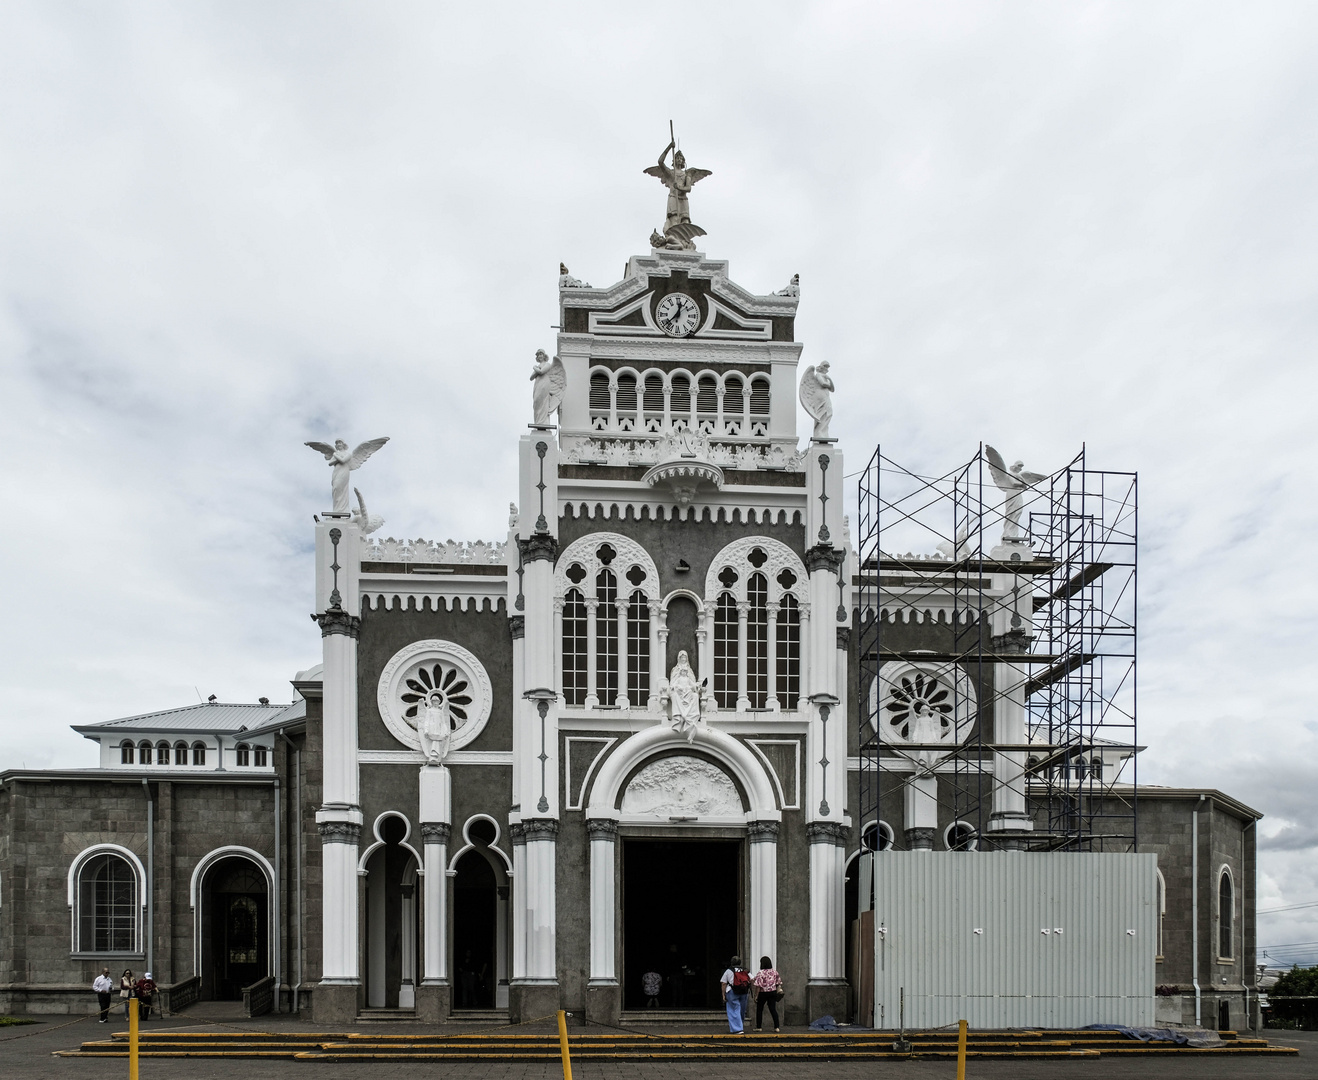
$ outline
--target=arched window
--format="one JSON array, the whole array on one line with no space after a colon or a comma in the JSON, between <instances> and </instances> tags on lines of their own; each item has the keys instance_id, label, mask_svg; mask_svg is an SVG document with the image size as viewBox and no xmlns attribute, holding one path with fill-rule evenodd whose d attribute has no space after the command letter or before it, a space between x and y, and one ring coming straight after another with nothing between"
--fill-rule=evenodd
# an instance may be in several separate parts
<instances>
[{"instance_id":1,"label":"arched window","mask_svg":"<svg viewBox=\"0 0 1318 1080\"><path fill-rule=\"evenodd\" d=\"M715 702L720 709L741 708L779 710L800 708L802 623L807 616L804 567L796 554L783 543L768 538L748 537L726 546L711 562L705 585L705 596L714 598L712 627Z\"/></svg>"},{"instance_id":2,"label":"arched window","mask_svg":"<svg viewBox=\"0 0 1318 1080\"><path fill-rule=\"evenodd\" d=\"M745 404L744 385L740 376L733 374L725 376L723 406L723 427L726 434L739 435L743 433Z\"/></svg>"},{"instance_id":3,"label":"arched window","mask_svg":"<svg viewBox=\"0 0 1318 1080\"><path fill-rule=\"evenodd\" d=\"M638 589L632 592L627 612L627 697L633 706L648 701L650 687L650 616L649 603L646 594Z\"/></svg>"},{"instance_id":4,"label":"arched window","mask_svg":"<svg viewBox=\"0 0 1318 1080\"><path fill-rule=\"evenodd\" d=\"M1233 935L1234 909L1233 883L1229 868L1223 866L1219 879L1218 910L1218 955L1220 959L1230 959L1234 958Z\"/></svg>"},{"instance_id":5,"label":"arched window","mask_svg":"<svg viewBox=\"0 0 1318 1080\"><path fill-rule=\"evenodd\" d=\"M1157 870L1157 904L1156 909L1158 922L1157 927L1157 958L1162 959L1164 955L1164 925L1166 910L1166 882L1161 870Z\"/></svg>"},{"instance_id":6,"label":"arched window","mask_svg":"<svg viewBox=\"0 0 1318 1080\"><path fill-rule=\"evenodd\" d=\"M248 744L242 743L238 743L235 749L236 757L236 765L239 767L248 767L250 764L250 750Z\"/></svg>"},{"instance_id":7,"label":"arched window","mask_svg":"<svg viewBox=\"0 0 1318 1080\"><path fill-rule=\"evenodd\" d=\"M596 371L590 375L589 405L592 430L607 430L610 424L611 408L610 380L607 373Z\"/></svg>"},{"instance_id":8,"label":"arched window","mask_svg":"<svg viewBox=\"0 0 1318 1080\"><path fill-rule=\"evenodd\" d=\"M138 882L133 866L121 856L109 852L91 856L79 868L75 895L78 903L77 920L77 951L92 953L133 953L138 951L137 935L138 921Z\"/></svg>"},{"instance_id":9,"label":"arched window","mask_svg":"<svg viewBox=\"0 0 1318 1080\"><path fill-rule=\"evenodd\" d=\"M717 380L711 375L703 375L698 379L696 400L697 416L697 430L704 434L714 434L717 422L718 402Z\"/></svg>"},{"instance_id":10,"label":"arched window","mask_svg":"<svg viewBox=\"0 0 1318 1080\"><path fill-rule=\"evenodd\" d=\"M189 759L189 748L187 742L177 742L174 747L174 764L177 766L184 766L188 765Z\"/></svg>"},{"instance_id":11,"label":"arched window","mask_svg":"<svg viewBox=\"0 0 1318 1080\"><path fill-rule=\"evenodd\" d=\"M664 417L664 391L662 374L651 372L645 375L643 392L644 428L645 432L659 432L663 429Z\"/></svg>"},{"instance_id":12,"label":"arched window","mask_svg":"<svg viewBox=\"0 0 1318 1080\"><path fill-rule=\"evenodd\" d=\"M680 419L689 426L691 409L691 382L688 376L681 374L674 374L671 379L671 390L669 411L675 425Z\"/></svg>"},{"instance_id":13,"label":"arched window","mask_svg":"<svg viewBox=\"0 0 1318 1080\"><path fill-rule=\"evenodd\" d=\"M731 594L725 592L719 596L715 612L714 633L714 687L716 703L720 709L735 709L737 705L739 678L738 673L738 658L739 652L737 603Z\"/></svg>"},{"instance_id":14,"label":"arched window","mask_svg":"<svg viewBox=\"0 0 1318 1080\"><path fill-rule=\"evenodd\" d=\"M751 426L751 436L763 436L768 435L770 410L770 384L767 378L756 377L751 380L750 389L749 411Z\"/></svg>"},{"instance_id":15,"label":"arched window","mask_svg":"<svg viewBox=\"0 0 1318 1080\"><path fill-rule=\"evenodd\" d=\"M595 579L596 623L596 671L595 694L599 701L606 706L614 704L618 693L618 636L617 581L612 571L606 567L598 572Z\"/></svg>"},{"instance_id":16,"label":"arched window","mask_svg":"<svg viewBox=\"0 0 1318 1080\"><path fill-rule=\"evenodd\" d=\"M768 640L767 581L762 573L754 573L749 578L747 588L749 608L747 614L747 693L750 709L766 709L769 690L768 663Z\"/></svg>"},{"instance_id":17,"label":"arched window","mask_svg":"<svg viewBox=\"0 0 1318 1080\"><path fill-rule=\"evenodd\" d=\"M861 840L861 846L863 850L874 852L891 850L895 843L895 836L892 827L886 822L881 820L877 822L872 822L863 829Z\"/></svg>"},{"instance_id":18,"label":"arched window","mask_svg":"<svg viewBox=\"0 0 1318 1080\"><path fill-rule=\"evenodd\" d=\"M619 375L617 381L617 413L618 429L622 431L631 431L635 429L637 422L637 407L638 403L637 380L635 374L625 373Z\"/></svg>"},{"instance_id":19,"label":"arched window","mask_svg":"<svg viewBox=\"0 0 1318 1080\"><path fill-rule=\"evenodd\" d=\"M160 741L156 747L156 758L157 764L168 767L171 763L171 746L169 742L165 741Z\"/></svg>"},{"instance_id":20,"label":"arched window","mask_svg":"<svg viewBox=\"0 0 1318 1080\"><path fill-rule=\"evenodd\" d=\"M564 700L567 705L579 707L585 704L587 693L588 653L587 638L587 617L584 599L579 589L573 588L568 591L564 600L562 621L563 629L563 656L562 663Z\"/></svg>"},{"instance_id":21,"label":"arched window","mask_svg":"<svg viewBox=\"0 0 1318 1080\"><path fill-rule=\"evenodd\" d=\"M139 763L145 765L151 764L153 760L153 744L148 741L144 741L139 744Z\"/></svg>"},{"instance_id":22,"label":"arched window","mask_svg":"<svg viewBox=\"0 0 1318 1080\"><path fill-rule=\"evenodd\" d=\"M253 758L255 767L263 768L267 766L268 756L268 748L261 746L256 746L253 750Z\"/></svg>"},{"instance_id":23,"label":"arched window","mask_svg":"<svg viewBox=\"0 0 1318 1080\"><path fill-rule=\"evenodd\" d=\"M794 595L786 594L780 602L777 622L776 679L776 692L781 709L796 710L799 701L801 668L800 661L800 606Z\"/></svg>"},{"instance_id":24,"label":"arched window","mask_svg":"<svg viewBox=\"0 0 1318 1080\"><path fill-rule=\"evenodd\" d=\"M976 851L978 847L978 831L970 823L963 821L955 821L944 830L944 845L948 851Z\"/></svg>"},{"instance_id":25,"label":"arched window","mask_svg":"<svg viewBox=\"0 0 1318 1080\"><path fill-rule=\"evenodd\" d=\"M129 765L134 764L135 754L135 747L132 741L126 740L121 744L121 764L125 764Z\"/></svg>"},{"instance_id":26,"label":"arched window","mask_svg":"<svg viewBox=\"0 0 1318 1080\"><path fill-rule=\"evenodd\" d=\"M612 533L598 533L574 541L561 555L555 573L555 595L561 609L562 693L567 707L647 707L653 690L650 589L658 586L658 572L649 556L632 539Z\"/></svg>"},{"instance_id":27,"label":"arched window","mask_svg":"<svg viewBox=\"0 0 1318 1080\"><path fill-rule=\"evenodd\" d=\"M192 764L195 766L204 766L206 763L206 747L204 743L200 742L195 742L192 746Z\"/></svg>"}]
</instances>

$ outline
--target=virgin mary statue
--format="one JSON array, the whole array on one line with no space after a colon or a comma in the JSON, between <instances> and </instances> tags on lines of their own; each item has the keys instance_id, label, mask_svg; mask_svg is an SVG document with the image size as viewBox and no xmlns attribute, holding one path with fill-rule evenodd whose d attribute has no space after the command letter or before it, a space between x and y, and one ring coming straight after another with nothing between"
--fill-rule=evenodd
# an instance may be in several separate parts
<instances>
[{"instance_id":1,"label":"virgin mary statue","mask_svg":"<svg viewBox=\"0 0 1318 1080\"><path fill-rule=\"evenodd\" d=\"M701 717L701 707L702 687L689 663L687 651L683 650L678 653L677 661L671 672L663 695L668 701L670 706L671 724L674 730L686 733L688 742L693 742Z\"/></svg>"}]
</instances>

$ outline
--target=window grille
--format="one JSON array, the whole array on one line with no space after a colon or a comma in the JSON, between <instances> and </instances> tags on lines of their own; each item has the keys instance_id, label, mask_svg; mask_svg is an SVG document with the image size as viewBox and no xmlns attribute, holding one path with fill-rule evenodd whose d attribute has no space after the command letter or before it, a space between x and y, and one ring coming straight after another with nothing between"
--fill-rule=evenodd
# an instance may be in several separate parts
<instances>
[{"instance_id":1,"label":"window grille","mask_svg":"<svg viewBox=\"0 0 1318 1080\"><path fill-rule=\"evenodd\" d=\"M618 694L618 632L617 583L615 575L609 569L601 569L596 578L596 695L601 705L614 705Z\"/></svg>"},{"instance_id":2,"label":"window grille","mask_svg":"<svg viewBox=\"0 0 1318 1080\"><path fill-rule=\"evenodd\" d=\"M131 741L126 741L121 744L121 764L133 764L135 756L135 746Z\"/></svg>"},{"instance_id":3,"label":"window grille","mask_svg":"<svg viewBox=\"0 0 1318 1080\"><path fill-rule=\"evenodd\" d=\"M730 594L724 593L719 597L715 613L714 638L715 697L717 706L721 709L736 709L738 693L738 614L736 602Z\"/></svg>"},{"instance_id":4,"label":"window grille","mask_svg":"<svg viewBox=\"0 0 1318 1080\"><path fill-rule=\"evenodd\" d=\"M755 573L748 578L747 589L749 606L747 618L747 697L751 708L762 709L767 707L768 685L768 620L767 605L768 585L763 574Z\"/></svg>"},{"instance_id":5,"label":"window grille","mask_svg":"<svg viewBox=\"0 0 1318 1080\"><path fill-rule=\"evenodd\" d=\"M78 950L84 952L136 952L137 882L132 866L120 856L106 853L97 855L86 861L79 872Z\"/></svg>"},{"instance_id":6,"label":"window grille","mask_svg":"<svg viewBox=\"0 0 1318 1080\"><path fill-rule=\"evenodd\" d=\"M648 600L645 593L638 590L631 594L628 610L627 643L627 697L633 707L644 704L648 699L650 691L650 616Z\"/></svg>"},{"instance_id":7,"label":"window grille","mask_svg":"<svg viewBox=\"0 0 1318 1080\"><path fill-rule=\"evenodd\" d=\"M569 590L565 597L563 611L563 688L565 703L570 706L583 706L587 695L588 654L587 649L587 615L583 595L575 588Z\"/></svg>"},{"instance_id":8,"label":"window grille","mask_svg":"<svg viewBox=\"0 0 1318 1080\"><path fill-rule=\"evenodd\" d=\"M236 765L239 767L248 767L250 764L250 752L247 744L241 743L236 746Z\"/></svg>"},{"instance_id":9,"label":"window grille","mask_svg":"<svg viewBox=\"0 0 1318 1080\"><path fill-rule=\"evenodd\" d=\"M776 630L776 694L781 710L795 710L799 704L801 671L800 656L800 609L796 598L790 594L784 596L780 604Z\"/></svg>"},{"instance_id":10,"label":"window grille","mask_svg":"<svg viewBox=\"0 0 1318 1080\"><path fill-rule=\"evenodd\" d=\"M206 746L202 743L198 742L193 744L192 749L192 764L195 766L204 766L206 763Z\"/></svg>"}]
</instances>

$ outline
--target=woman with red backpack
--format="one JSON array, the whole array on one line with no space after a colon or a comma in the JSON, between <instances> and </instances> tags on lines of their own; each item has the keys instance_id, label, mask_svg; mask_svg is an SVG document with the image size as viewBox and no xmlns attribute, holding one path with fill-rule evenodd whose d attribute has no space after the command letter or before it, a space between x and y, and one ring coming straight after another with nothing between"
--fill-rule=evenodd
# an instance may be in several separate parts
<instances>
[{"instance_id":1,"label":"woman with red backpack","mask_svg":"<svg viewBox=\"0 0 1318 1080\"><path fill-rule=\"evenodd\" d=\"M741 957L732 956L729 967L721 977L721 987L731 1034L746 1034L745 1025L749 1018L749 996L751 984L750 974L741 966Z\"/></svg>"}]
</instances>

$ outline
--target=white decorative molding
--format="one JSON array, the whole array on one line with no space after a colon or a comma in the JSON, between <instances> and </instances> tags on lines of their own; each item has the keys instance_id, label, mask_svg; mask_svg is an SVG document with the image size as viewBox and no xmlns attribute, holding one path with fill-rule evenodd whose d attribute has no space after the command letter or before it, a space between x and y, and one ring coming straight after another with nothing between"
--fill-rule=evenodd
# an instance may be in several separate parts
<instances>
[{"instance_id":1,"label":"white decorative molding","mask_svg":"<svg viewBox=\"0 0 1318 1080\"><path fill-rule=\"evenodd\" d=\"M740 602L748 601L747 584L750 576L755 573L763 574L767 581L769 606L777 605L786 594L793 595L804 610L809 604L808 580L805 567L800 558L785 544L773 538L752 536L738 539L722 548L710 563L705 584L705 599L714 600L723 593L729 593ZM738 573L738 580L730 587L724 586L718 576L727 567L731 567ZM796 579L791 586L785 588L778 579L783 570L790 570ZM750 556L758 548L767 557L758 567L750 561Z\"/></svg>"},{"instance_id":2,"label":"white decorative molding","mask_svg":"<svg viewBox=\"0 0 1318 1080\"><path fill-rule=\"evenodd\" d=\"M404 834L398 845L411 854L413 861L412 871L424 874L422 868L424 864L420 853L408 842L412 831L412 824L405 814L395 810L387 810L378 814L372 825L373 840L362 853L357 864L357 874L361 877L368 876L368 864L371 857L376 851L385 846L386 842L381 834L381 827L385 819L391 817L397 818L404 823Z\"/></svg>"},{"instance_id":3,"label":"white decorative molding","mask_svg":"<svg viewBox=\"0 0 1318 1080\"><path fill-rule=\"evenodd\" d=\"M412 683L424 689L427 678L433 683L435 666L440 667L440 676L449 686L451 715L458 726L454 729L450 745L454 751L473 741L485 727L491 712L493 697L490 679L483 665L470 651L455 643L439 639L428 639L409 644L393 656L383 669L377 686L377 704L382 718L394 737L406 746L419 751L421 747L415 726L416 722L414 703L403 700L405 695L418 694ZM462 691L456 690L459 681L466 681L467 687ZM459 701L462 696L471 697L469 702ZM409 718L406 714L410 709L415 714Z\"/></svg>"},{"instance_id":4,"label":"white decorative molding","mask_svg":"<svg viewBox=\"0 0 1318 1080\"><path fill-rule=\"evenodd\" d=\"M444 758L444 766L449 767L457 765L480 765L511 766L513 762L513 751L484 751L456 750L451 752ZM363 750L358 752L357 761L361 764L417 765L425 764L427 758L418 750Z\"/></svg>"},{"instance_id":5,"label":"white decorative molding","mask_svg":"<svg viewBox=\"0 0 1318 1080\"><path fill-rule=\"evenodd\" d=\"M560 555L555 569L554 584L554 599L562 599L570 588L578 588L587 599L593 597L595 577L604 566L596 553L606 542L616 553L610 560L608 567L617 578L619 599L627 598L636 588L642 590L650 600L657 600L660 581L656 565L646 549L629 537L609 532L597 532L581 537L571 543ZM567 572L575 564L582 566L587 573L578 586L567 577ZM627 572L633 567L639 567L646 575L640 585L634 585L627 578Z\"/></svg>"},{"instance_id":6,"label":"white decorative molding","mask_svg":"<svg viewBox=\"0 0 1318 1080\"><path fill-rule=\"evenodd\" d=\"M377 610L402 609L413 603L421 610L498 611L500 601L508 602L509 580L505 575L430 575L414 571L410 573L375 574L366 572L359 577L358 590L362 608Z\"/></svg>"},{"instance_id":7,"label":"white decorative molding","mask_svg":"<svg viewBox=\"0 0 1318 1080\"><path fill-rule=\"evenodd\" d=\"M707 297L708 315L704 324L694 336L701 339L729 339L767 341L772 339L772 319L766 318L744 317L712 295ZM735 325L735 329L717 329L713 326L720 315Z\"/></svg>"},{"instance_id":8,"label":"white decorative molding","mask_svg":"<svg viewBox=\"0 0 1318 1080\"><path fill-rule=\"evenodd\" d=\"M724 771L705 759L691 756L671 756L658 759L644 766L629 782L624 793L620 810L623 817L650 817L668 820L677 817L742 819L746 811L734 781Z\"/></svg>"},{"instance_id":9,"label":"white decorative molding","mask_svg":"<svg viewBox=\"0 0 1318 1080\"><path fill-rule=\"evenodd\" d=\"M274 868L265 856L250 848L237 845L229 845L211 850L196 863L189 884L189 901L193 916L193 973L199 975L202 970L202 929L204 920L200 905L202 897L201 888L206 873L215 863L230 857L247 859L260 870L267 882L266 898L268 925L272 925L277 917L276 902L278 898L278 890ZM268 962L272 970L276 959L275 952L278 942L278 935L269 934L268 948L269 952Z\"/></svg>"},{"instance_id":10,"label":"white decorative molding","mask_svg":"<svg viewBox=\"0 0 1318 1080\"><path fill-rule=\"evenodd\" d=\"M900 746L908 744L946 744L948 750L931 752L938 757L962 744L969 735L975 721L977 700L974 684L959 664L948 662L894 660L883 664L869 691L869 710L881 744Z\"/></svg>"},{"instance_id":11,"label":"white decorative molding","mask_svg":"<svg viewBox=\"0 0 1318 1080\"><path fill-rule=\"evenodd\" d=\"M368 562L431 564L504 564L506 560L506 542L454 541L438 542L421 539L414 540L372 539L363 536L361 542L361 560Z\"/></svg>"},{"instance_id":12,"label":"white decorative molding","mask_svg":"<svg viewBox=\"0 0 1318 1080\"><path fill-rule=\"evenodd\" d=\"M649 467L659 463L664 455L664 439L650 437L653 433L639 433L630 439L624 432L609 431L599 437L563 436L560 441L563 464L596 464L624 467ZM706 435L707 452L702 456L710 463L724 468L745 471L769 471L799 473L804 471L806 454L777 442L769 444L767 436L737 441Z\"/></svg>"},{"instance_id":13,"label":"white decorative molding","mask_svg":"<svg viewBox=\"0 0 1318 1080\"><path fill-rule=\"evenodd\" d=\"M801 776L801 742L797 739L745 739L747 743L761 760L777 790L781 808L785 810L799 810L801 806L802 781ZM775 745L791 747L794 755L793 778L794 801L789 802L786 796L786 788L773 764L761 748Z\"/></svg>"},{"instance_id":14,"label":"white decorative molding","mask_svg":"<svg viewBox=\"0 0 1318 1080\"><path fill-rule=\"evenodd\" d=\"M618 737L576 737L570 736L565 738L564 769L564 777L567 800L565 809L578 811L584 809L584 797L594 773L608 750L618 741ZM597 748L591 757L590 763L582 776L580 785L574 793L572 782L572 760L574 744L591 744Z\"/></svg>"}]
</instances>

